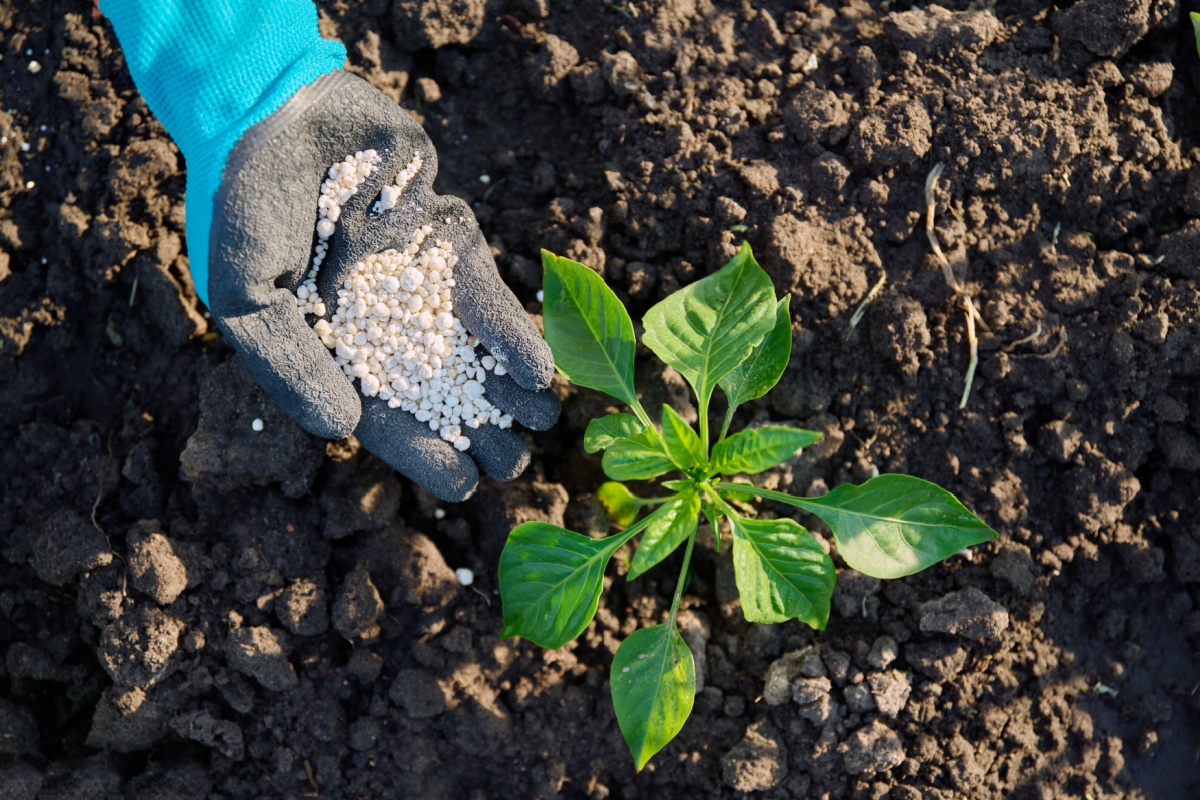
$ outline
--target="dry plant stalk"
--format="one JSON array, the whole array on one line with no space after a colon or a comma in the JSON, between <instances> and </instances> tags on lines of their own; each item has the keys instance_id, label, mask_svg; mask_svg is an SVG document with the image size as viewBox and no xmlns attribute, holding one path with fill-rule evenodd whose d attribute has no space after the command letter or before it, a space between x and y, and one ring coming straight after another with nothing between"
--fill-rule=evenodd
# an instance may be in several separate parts
<instances>
[{"instance_id":1,"label":"dry plant stalk","mask_svg":"<svg viewBox=\"0 0 1200 800\"><path fill-rule=\"evenodd\" d=\"M932 249L942 268L944 279L953 292L961 299L966 313L967 333L970 357L959 409L966 408L978 362L978 342L975 325L976 320L979 316L969 295L957 280L949 262L941 248L934 229L934 219L936 203L934 193L937 181L945 166L939 162L930 172L927 178L925 188L926 212L926 233Z\"/></svg>"},{"instance_id":2,"label":"dry plant stalk","mask_svg":"<svg viewBox=\"0 0 1200 800\"><path fill-rule=\"evenodd\" d=\"M887 275L886 271L881 271L880 278L872 287L856 309L849 322L849 326L845 338L848 340L850 336L863 317L869 305L879 296L886 284L887 280Z\"/></svg>"}]
</instances>

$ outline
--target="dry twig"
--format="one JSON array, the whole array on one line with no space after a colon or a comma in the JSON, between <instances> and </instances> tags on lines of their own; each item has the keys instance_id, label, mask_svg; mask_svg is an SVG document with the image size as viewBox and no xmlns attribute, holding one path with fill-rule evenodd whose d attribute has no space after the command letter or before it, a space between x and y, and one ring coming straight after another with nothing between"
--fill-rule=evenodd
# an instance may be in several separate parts
<instances>
[{"instance_id":1,"label":"dry twig","mask_svg":"<svg viewBox=\"0 0 1200 800\"><path fill-rule=\"evenodd\" d=\"M934 221L936 202L934 192L937 181L943 170L943 163L937 163L927 177L925 189L926 211L926 232L933 251L941 266L946 283L962 301L967 318L967 334L970 356L964 387L959 408L964 408L968 400L978 362L978 343L975 325L977 319L983 324L969 295L958 282L948 261L941 248L934 229Z\"/></svg>"},{"instance_id":2,"label":"dry twig","mask_svg":"<svg viewBox=\"0 0 1200 800\"><path fill-rule=\"evenodd\" d=\"M847 340L864 315L868 305L876 299L883 289L887 281L887 275L886 271L882 271L879 280L874 284L865 297L857 307L850 320L846 338Z\"/></svg>"},{"instance_id":3,"label":"dry twig","mask_svg":"<svg viewBox=\"0 0 1200 800\"><path fill-rule=\"evenodd\" d=\"M1017 340L1010 342L1002 347L1002 350L1007 353L1022 345L1032 343L1042 335L1044 329L1040 320L1035 330L1027 336Z\"/></svg>"}]
</instances>

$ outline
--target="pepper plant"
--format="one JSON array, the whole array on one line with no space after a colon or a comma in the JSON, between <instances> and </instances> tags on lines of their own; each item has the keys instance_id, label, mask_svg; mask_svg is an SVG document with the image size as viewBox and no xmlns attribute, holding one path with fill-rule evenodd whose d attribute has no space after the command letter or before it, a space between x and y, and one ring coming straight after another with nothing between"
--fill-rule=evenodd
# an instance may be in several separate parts
<instances>
[{"instance_id":1,"label":"pepper plant","mask_svg":"<svg viewBox=\"0 0 1200 800\"><path fill-rule=\"evenodd\" d=\"M667 405L655 420L640 403L634 384L635 333L627 310L599 276L586 266L544 251L544 330L558 370L574 384L607 393L630 409L590 421L582 443L589 454L603 450L602 467L609 479L596 492L619 533L598 540L545 522L526 522L510 532L499 562L504 636L522 636L546 648L557 649L581 634L596 613L607 563L620 548L641 534L626 577L632 581L684 546L681 572L665 622L635 632L620 644L609 677L616 717L638 770L679 732L692 709L696 682L692 655L677 629L676 617L702 514L721 548L722 521L729 527L735 576L744 616L753 623L777 623L796 618L817 630L826 628L836 576L834 563L817 539L795 520L755 518L744 509L752 498L772 500L811 512L829 525L840 555L851 568L883 580L918 572L965 548L993 539L996 534L944 489L912 476L887 474L858 485L842 485L820 497L803 498L728 479L769 470L819 439L820 433L772 424L728 433L734 412L742 404L765 395L781 377L790 358L792 337L788 295L776 301L771 280L746 246L719 271L674 293L651 308L643 318L643 344L687 379L698 401L698 431ZM715 442L710 431L710 403L719 387L728 404ZM652 480L671 475L654 497L636 496L623 482Z\"/></svg>"}]
</instances>

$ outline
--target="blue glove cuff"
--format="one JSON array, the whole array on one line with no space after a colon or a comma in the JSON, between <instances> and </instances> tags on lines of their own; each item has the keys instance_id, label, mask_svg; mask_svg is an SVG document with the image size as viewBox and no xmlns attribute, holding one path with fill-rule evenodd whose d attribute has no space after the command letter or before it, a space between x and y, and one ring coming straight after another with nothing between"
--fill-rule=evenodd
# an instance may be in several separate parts
<instances>
[{"instance_id":1,"label":"blue glove cuff","mask_svg":"<svg viewBox=\"0 0 1200 800\"><path fill-rule=\"evenodd\" d=\"M186 230L190 268L200 300L208 302L209 233L212 226L213 202L229 154L242 134L282 106L298 89L343 66L346 50L340 42L325 40L319 36L316 8L309 0L101 0L100 9L112 22L133 78L151 111L159 118L184 155L187 168ZM263 203L270 203L269 187L264 187Z\"/></svg>"}]
</instances>

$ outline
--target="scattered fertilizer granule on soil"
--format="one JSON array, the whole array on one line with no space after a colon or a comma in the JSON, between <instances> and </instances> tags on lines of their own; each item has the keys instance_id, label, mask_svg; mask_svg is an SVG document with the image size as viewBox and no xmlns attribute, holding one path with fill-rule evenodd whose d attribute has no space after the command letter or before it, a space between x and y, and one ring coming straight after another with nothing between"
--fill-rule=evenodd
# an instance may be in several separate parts
<instances>
[{"instance_id":1,"label":"scattered fertilizer granule on soil","mask_svg":"<svg viewBox=\"0 0 1200 800\"><path fill-rule=\"evenodd\" d=\"M506 373L491 355L476 356L477 341L453 313L454 268L459 261L450 242L431 238L434 229L426 224L414 231L403 249L389 249L358 261L337 290L337 308L331 316L317 289L317 277L343 207L383 159L373 150L366 150L331 166L318 202L317 242L310 271L296 293L298 309L319 318L312 327L348 377L358 380L361 392L408 412L459 450L466 450L471 445L462 428L476 429L487 423L509 429L513 419L484 398L484 385L488 369L501 376ZM383 188L372 213L390 210L422 165L418 154L390 185Z\"/></svg>"}]
</instances>

